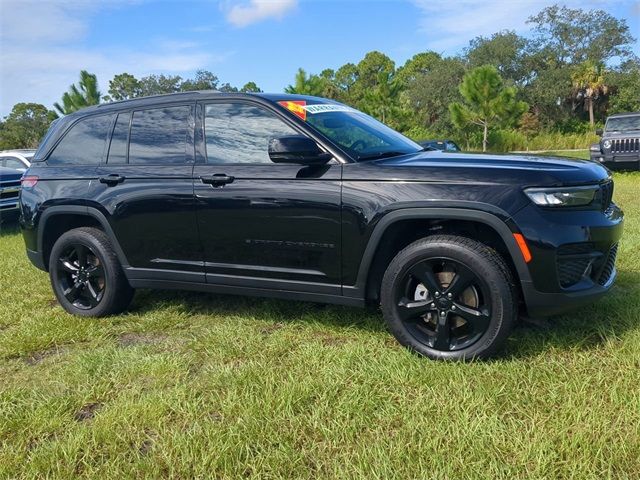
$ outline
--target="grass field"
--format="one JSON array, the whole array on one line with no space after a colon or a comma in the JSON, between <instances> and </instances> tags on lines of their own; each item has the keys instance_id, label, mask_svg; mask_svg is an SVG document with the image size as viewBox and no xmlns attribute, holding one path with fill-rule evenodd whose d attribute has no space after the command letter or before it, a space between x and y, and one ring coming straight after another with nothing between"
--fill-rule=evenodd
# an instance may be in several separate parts
<instances>
[{"instance_id":1,"label":"grass field","mask_svg":"<svg viewBox=\"0 0 640 480\"><path fill-rule=\"evenodd\" d=\"M640 174L616 175L616 201L624 207L628 218L619 258L619 281L610 295L597 304L571 314L517 327L501 356L490 362L465 364L435 363L409 354L388 335L379 313L313 304L173 292L138 292L129 314L94 321L69 316L55 303L46 274L28 265L19 232L6 226L0 234L0 478L348 478L541 478L640 478Z\"/></svg>"}]
</instances>

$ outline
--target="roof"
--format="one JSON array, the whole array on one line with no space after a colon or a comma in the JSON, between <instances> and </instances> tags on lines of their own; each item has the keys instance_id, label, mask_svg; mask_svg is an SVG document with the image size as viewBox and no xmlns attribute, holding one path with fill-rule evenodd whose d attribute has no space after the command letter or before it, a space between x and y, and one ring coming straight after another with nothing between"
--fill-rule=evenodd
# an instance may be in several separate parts
<instances>
[{"instance_id":1,"label":"roof","mask_svg":"<svg viewBox=\"0 0 640 480\"><path fill-rule=\"evenodd\" d=\"M101 111L117 110L123 108L133 108L142 106L168 103L172 103L178 101L191 101L204 100L216 98L231 98L235 99L242 98L261 98L271 102L285 99L290 100L299 100L333 102L335 101L313 96L282 93L253 93L231 92L221 92L213 90L203 90L197 91L181 92L143 97L139 97L131 99L105 103L84 108L65 117L74 117Z\"/></svg>"},{"instance_id":2,"label":"roof","mask_svg":"<svg viewBox=\"0 0 640 480\"><path fill-rule=\"evenodd\" d=\"M11 149L9 150L4 150L0 151L0 155L13 155L17 154L22 156L25 157L33 156L37 150L33 149Z\"/></svg>"}]
</instances>

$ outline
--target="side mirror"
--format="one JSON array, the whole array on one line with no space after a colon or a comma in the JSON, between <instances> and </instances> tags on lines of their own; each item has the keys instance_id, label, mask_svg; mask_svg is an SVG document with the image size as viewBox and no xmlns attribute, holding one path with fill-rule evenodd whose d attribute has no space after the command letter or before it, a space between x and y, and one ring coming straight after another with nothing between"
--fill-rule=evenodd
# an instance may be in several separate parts
<instances>
[{"instance_id":1,"label":"side mirror","mask_svg":"<svg viewBox=\"0 0 640 480\"><path fill-rule=\"evenodd\" d=\"M284 136L273 138L269 141L268 152L271 161L275 163L285 163L307 165L319 165L327 163L332 157L332 154L323 152L313 140L303 135L293 135L289 136Z\"/></svg>"},{"instance_id":2,"label":"side mirror","mask_svg":"<svg viewBox=\"0 0 640 480\"><path fill-rule=\"evenodd\" d=\"M603 134L603 130L602 128L598 128L599 129L596 129L595 133L597 134L595 135L602 136Z\"/></svg>"}]
</instances>

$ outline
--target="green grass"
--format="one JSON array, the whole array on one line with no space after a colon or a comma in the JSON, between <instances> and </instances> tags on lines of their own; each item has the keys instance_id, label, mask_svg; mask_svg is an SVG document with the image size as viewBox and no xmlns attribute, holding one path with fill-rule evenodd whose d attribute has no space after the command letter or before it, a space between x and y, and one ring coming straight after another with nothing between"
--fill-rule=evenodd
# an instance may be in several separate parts
<instances>
[{"instance_id":1,"label":"green grass","mask_svg":"<svg viewBox=\"0 0 640 480\"><path fill-rule=\"evenodd\" d=\"M569 151L565 150L555 151L545 151L537 154L541 155L560 156L577 158L586 159L590 158L589 150L585 149L586 150Z\"/></svg>"},{"instance_id":2,"label":"green grass","mask_svg":"<svg viewBox=\"0 0 640 480\"><path fill-rule=\"evenodd\" d=\"M617 174L616 200L626 209L627 223L620 254L618 282L612 293L595 305L541 323L518 325L499 358L485 363L456 364L432 362L407 353L388 335L378 312L303 303L173 292L138 292L129 314L96 320L71 317L54 302L46 274L29 266L18 231L4 228L0 235L0 478L342 478L577 478L640 478L640 174Z\"/></svg>"}]
</instances>

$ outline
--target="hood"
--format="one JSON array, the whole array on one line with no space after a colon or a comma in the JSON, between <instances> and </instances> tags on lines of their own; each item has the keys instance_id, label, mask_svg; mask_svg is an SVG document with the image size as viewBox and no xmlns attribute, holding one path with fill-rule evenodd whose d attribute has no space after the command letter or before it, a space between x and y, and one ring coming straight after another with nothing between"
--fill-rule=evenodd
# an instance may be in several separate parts
<instances>
[{"instance_id":1,"label":"hood","mask_svg":"<svg viewBox=\"0 0 640 480\"><path fill-rule=\"evenodd\" d=\"M0 167L0 181L14 181L19 180L23 177L23 172L16 170L4 167Z\"/></svg>"},{"instance_id":2,"label":"hood","mask_svg":"<svg viewBox=\"0 0 640 480\"><path fill-rule=\"evenodd\" d=\"M438 181L449 180L459 182L489 181L493 183L512 183L545 186L597 183L607 179L610 175L608 170L595 161L570 158L530 155L445 153L438 151L427 151L373 161L378 166L395 168L394 177L401 179L422 179L425 173L430 178Z\"/></svg>"},{"instance_id":3,"label":"hood","mask_svg":"<svg viewBox=\"0 0 640 480\"><path fill-rule=\"evenodd\" d=\"M640 129L633 129L631 130L615 130L605 131L602 136L601 141L605 139L627 138L628 137L636 137L640 136Z\"/></svg>"}]
</instances>

